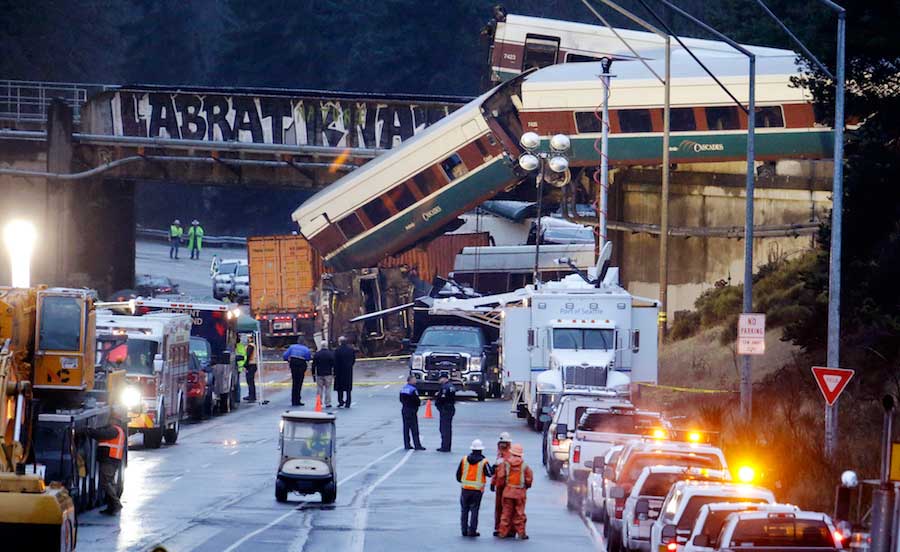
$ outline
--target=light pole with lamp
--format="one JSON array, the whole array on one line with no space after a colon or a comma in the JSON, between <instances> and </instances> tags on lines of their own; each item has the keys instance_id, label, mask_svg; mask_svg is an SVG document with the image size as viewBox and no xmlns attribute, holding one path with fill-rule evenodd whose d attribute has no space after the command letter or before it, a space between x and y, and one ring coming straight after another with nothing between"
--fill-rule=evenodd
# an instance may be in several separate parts
<instances>
[{"instance_id":1,"label":"light pole with lamp","mask_svg":"<svg viewBox=\"0 0 900 552\"><path fill-rule=\"evenodd\" d=\"M549 142L549 151L540 151L541 139L536 132L525 132L520 139L520 144L526 151L518 160L519 166L525 171L530 173L536 171L537 205L535 236L535 255L533 277L533 285L537 288L540 282L539 256L540 252L543 183L545 179L555 187L563 187L570 181L569 164L567 156L571 144L568 136L561 134L553 135ZM545 175L547 167L550 171Z\"/></svg>"},{"instance_id":2,"label":"light pole with lamp","mask_svg":"<svg viewBox=\"0 0 900 552\"><path fill-rule=\"evenodd\" d=\"M11 270L11 287L18 288L30 288L30 267L32 255L37 236L36 229L32 223L22 220L13 220L6 224L3 234L4 243L8 251Z\"/></svg>"}]
</instances>

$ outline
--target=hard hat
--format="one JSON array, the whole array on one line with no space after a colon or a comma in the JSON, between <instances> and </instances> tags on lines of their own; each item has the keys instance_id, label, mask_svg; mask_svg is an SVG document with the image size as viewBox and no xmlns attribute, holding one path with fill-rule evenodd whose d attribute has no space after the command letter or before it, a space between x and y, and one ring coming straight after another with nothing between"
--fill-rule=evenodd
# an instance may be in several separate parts
<instances>
[{"instance_id":1,"label":"hard hat","mask_svg":"<svg viewBox=\"0 0 900 552\"><path fill-rule=\"evenodd\" d=\"M524 454L524 450L522 445L520 444L513 444L510 448L510 454L513 456L522 457Z\"/></svg>"},{"instance_id":2,"label":"hard hat","mask_svg":"<svg viewBox=\"0 0 900 552\"><path fill-rule=\"evenodd\" d=\"M471 450L476 451L474 450L482 451L484 450L484 446L481 440L479 439L475 439L474 441L473 439L471 446Z\"/></svg>"},{"instance_id":3,"label":"hard hat","mask_svg":"<svg viewBox=\"0 0 900 552\"><path fill-rule=\"evenodd\" d=\"M173 222L173 224L180 224L180 220L179 219L175 219Z\"/></svg>"},{"instance_id":4,"label":"hard hat","mask_svg":"<svg viewBox=\"0 0 900 552\"><path fill-rule=\"evenodd\" d=\"M500 433L499 437L498 442L503 443L511 443L511 438L509 433L504 431Z\"/></svg>"},{"instance_id":5,"label":"hard hat","mask_svg":"<svg viewBox=\"0 0 900 552\"><path fill-rule=\"evenodd\" d=\"M191 224L194 225L199 225L199 221L196 219L194 219Z\"/></svg>"}]
</instances>

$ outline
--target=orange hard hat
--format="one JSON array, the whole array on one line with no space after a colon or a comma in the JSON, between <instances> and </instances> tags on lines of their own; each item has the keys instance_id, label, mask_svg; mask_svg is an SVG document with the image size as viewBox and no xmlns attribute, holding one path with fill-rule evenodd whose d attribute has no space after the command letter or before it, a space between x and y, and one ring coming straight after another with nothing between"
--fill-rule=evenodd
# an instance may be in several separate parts
<instances>
[{"instance_id":1,"label":"orange hard hat","mask_svg":"<svg viewBox=\"0 0 900 552\"><path fill-rule=\"evenodd\" d=\"M514 456L522 457L524 454L524 450L522 445L517 443L518 444L513 444L510 448L510 454Z\"/></svg>"}]
</instances>

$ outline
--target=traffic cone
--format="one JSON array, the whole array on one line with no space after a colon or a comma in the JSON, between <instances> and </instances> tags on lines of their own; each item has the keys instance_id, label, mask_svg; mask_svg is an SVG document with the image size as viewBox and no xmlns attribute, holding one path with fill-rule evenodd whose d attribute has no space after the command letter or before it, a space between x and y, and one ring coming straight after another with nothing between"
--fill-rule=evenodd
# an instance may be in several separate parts
<instances>
[{"instance_id":1,"label":"traffic cone","mask_svg":"<svg viewBox=\"0 0 900 552\"><path fill-rule=\"evenodd\" d=\"M433 417L431 400L429 398L426 403L426 405L424 417L426 419L432 419Z\"/></svg>"},{"instance_id":2,"label":"traffic cone","mask_svg":"<svg viewBox=\"0 0 900 552\"><path fill-rule=\"evenodd\" d=\"M314 407L315 412L322 412L323 408L322 407L321 395L317 394L316 398L315 409Z\"/></svg>"}]
</instances>

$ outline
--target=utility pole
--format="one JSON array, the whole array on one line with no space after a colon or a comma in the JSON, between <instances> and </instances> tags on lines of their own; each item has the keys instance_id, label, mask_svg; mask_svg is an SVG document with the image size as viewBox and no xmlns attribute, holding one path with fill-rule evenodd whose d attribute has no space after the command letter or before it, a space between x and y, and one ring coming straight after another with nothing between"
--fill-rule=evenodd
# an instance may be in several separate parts
<instances>
[{"instance_id":1,"label":"utility pole","mask_svg":"<svg viewBox=\"0 0 900 552\"><path fill-rule=\"evenodd\" d=\"M611 58L605 57L602 61L603 72L600 76L603 89L601 115L601 145L600 168L600 195L598 209L599 226L598 247L598 255L608 239L608 205L609 173L608 166L609 104L611 80L610 70L612 62Z\"/></svg>"},{"instance_id":2,"label":"utility pole","mask_svg":"<svg viewBox=\"0 0 900 552\"><path fill-rule=\"evenodd\" d=\"M748 122L747 165L746 186L744 252L744 279L742 313L753 313L752 298L753 250L755 171L755 72L755 56L750 56L749 61L749 71L750 75L748 109L747 117ZM742 361L740 380L741 413L745 421L750 421L752 417L752 355L744 355Z\"/></svg>"},{"instance_id":3,"label":"utility pole","mask_svg":"<svg viewBox=\"0 0 900 552\"><path fill-rule=\"evenodd\" d=\"M658 349L661 350L665 340L667 329L667 316L668 260L669 196L670 174L670 94L671 72L671 38L666 34L665 41L665 77L663 123L663 143L661 176L660 215L659 277L659 294L660 308L658 318Z\"/></svg>"}]
</instances>

